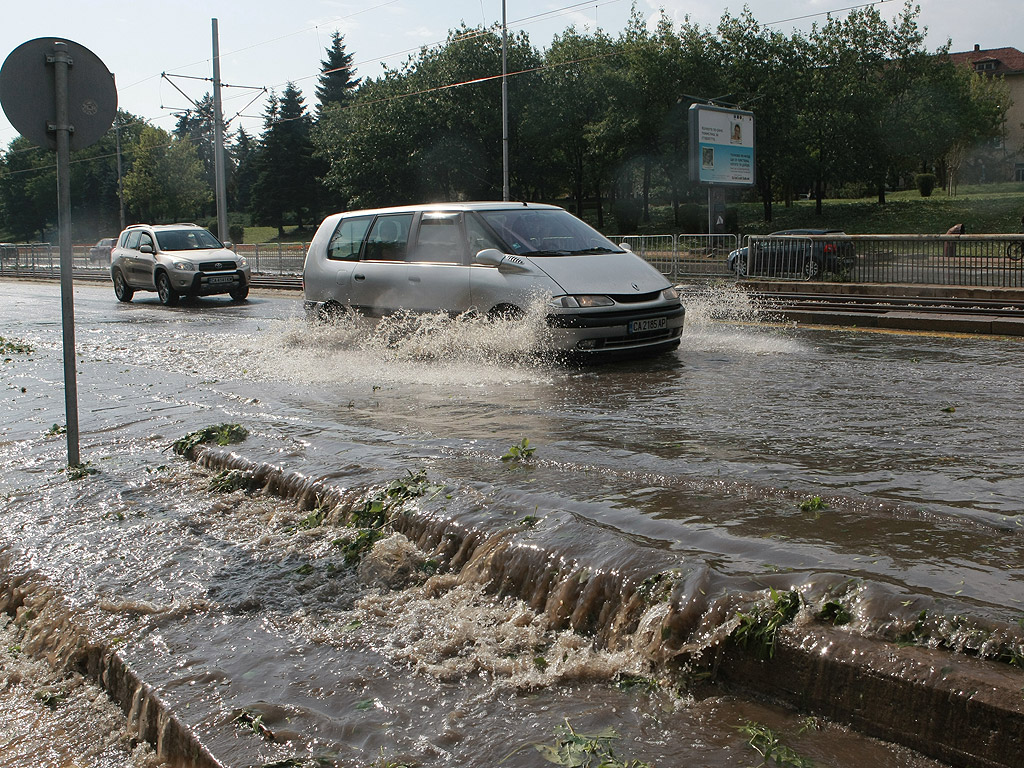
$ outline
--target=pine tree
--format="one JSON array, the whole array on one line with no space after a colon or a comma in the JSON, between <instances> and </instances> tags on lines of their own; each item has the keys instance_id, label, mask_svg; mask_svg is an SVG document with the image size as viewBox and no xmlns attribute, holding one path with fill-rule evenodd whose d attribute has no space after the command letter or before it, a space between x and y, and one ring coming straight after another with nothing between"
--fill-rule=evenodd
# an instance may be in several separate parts
<instances>
[{"instance_id":1,"label":"pine tree","mask_svg":"<svg viewBox=\"0 0 1024 768\"><path fill-rule=\"evenodd\" d=\"M253 211L257 218L278 227L279 237L284 235L284 220L287 214L292 214L300 228L317 216L319 183L316 177L310 133L312 118L307 112L301 92L293 83L288 83L280 97L271 92L264 120L265 127L256 163L256 178L251 190Z\"/></svg>"},{"instance_id":2,"label":"pine tree","mask_svg":"<svg viewBox=\"0 0 1024 768\"><path fill-rule=\"evenodd\" d=\"M345 51L344 37L336 30L332 36L331 46L326 49L327 58L321 61L322 73L318 79L319 84L315 91L319 102L319 110L323 111L330 104L346 105L352 97L352 93L362 80L354 77L352 66L353 55Z\"/></svg>"}]
</instances>

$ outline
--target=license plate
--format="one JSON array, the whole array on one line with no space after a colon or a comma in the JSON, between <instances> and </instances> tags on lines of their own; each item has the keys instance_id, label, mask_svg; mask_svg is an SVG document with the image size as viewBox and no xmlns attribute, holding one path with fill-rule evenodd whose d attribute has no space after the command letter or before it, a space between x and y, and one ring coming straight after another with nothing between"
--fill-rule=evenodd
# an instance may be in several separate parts
<instances>
[{"instance_id":1,"label":"license plate","mask_svg":"<svg viewBox=\"0 0 1024 768\"><path fill-rule=\"evenodd\" d=\"M647 319L631 321L628 326L628 332L631 334L649 331L662 330L667 328L667 317L659 317Z\"/></svg>"},{"instance_id":2,"label":"license plate","mask_svg":"<svg viewBox=\"0 0 1024 768\"><path fill-rule=\"evenodd\" d=\"M213 284L224 284L233 283L237 280L235 276L214 276L208 278L208 283Z\"/></svg>"}]
</instances>

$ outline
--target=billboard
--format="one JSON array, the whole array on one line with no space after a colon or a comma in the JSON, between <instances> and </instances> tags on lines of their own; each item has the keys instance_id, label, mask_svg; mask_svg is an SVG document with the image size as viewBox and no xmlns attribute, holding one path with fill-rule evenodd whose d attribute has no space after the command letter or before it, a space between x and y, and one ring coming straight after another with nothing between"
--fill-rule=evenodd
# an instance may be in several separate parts
<instances>
[{"instance_id":1,"label":"billboard","mask_svg":"<svg viewBox=\"0 0 1024 768\"><path fill-rule=\"evenodd\" d=\"M689 110L690 180L707 184L733 186L751 186L755 183L754 116L752 112L698 104L693 104Z\"/></svg>"}]
</instances>

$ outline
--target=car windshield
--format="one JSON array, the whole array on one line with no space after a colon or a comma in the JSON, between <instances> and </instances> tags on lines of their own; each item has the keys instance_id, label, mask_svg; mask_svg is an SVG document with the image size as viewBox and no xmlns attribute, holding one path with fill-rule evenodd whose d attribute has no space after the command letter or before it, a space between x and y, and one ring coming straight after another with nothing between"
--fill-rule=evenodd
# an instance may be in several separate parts
<instances>
[{"instance_id":1,"label":"car windshield","mask_svg":"<svg viewBox=\"0 0 1024 768\"><path fill-rule=\"evenodd\" d=\"M541 256L556 256L597 253L624 253L621 249L595 230L568 212L560 209L524 209L505 209L479 212L482 217L504 243L507 253Z\"/></svg>"},{"instance_id":2,"label":"car windshield","mask_svg":"<svg viewBox=\"0 0 1024 768\"><path fill-rule=\"evenodd\" d=\"M180 229L155 232L160 251L180 251L204 249L215 249L223 247L219 240L210 233L204 229Z\"/></svg>"}]
</instances>

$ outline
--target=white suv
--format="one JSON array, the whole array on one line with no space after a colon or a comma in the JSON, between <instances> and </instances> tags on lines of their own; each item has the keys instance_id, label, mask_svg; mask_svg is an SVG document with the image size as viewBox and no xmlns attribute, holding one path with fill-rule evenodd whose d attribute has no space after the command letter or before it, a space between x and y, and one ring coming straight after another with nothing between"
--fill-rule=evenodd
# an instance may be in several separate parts
<instances>
[{"instance_id":1,"label":"white suv","mask_svg":"<svg viewBox=\"0 0 1024 768\"><path fill-rule=\"evenodd\" d=\"M228 293L234 301L242 301L249 295L250 269L245 258L231 251L207 230L194 224L152 225L140 224L128 227L120 235L111 253L111 275L117 300L130 302L136 290L156 291L163 305L173 306L181 295L192 297Z\"/></svg>"}]
</instances>

